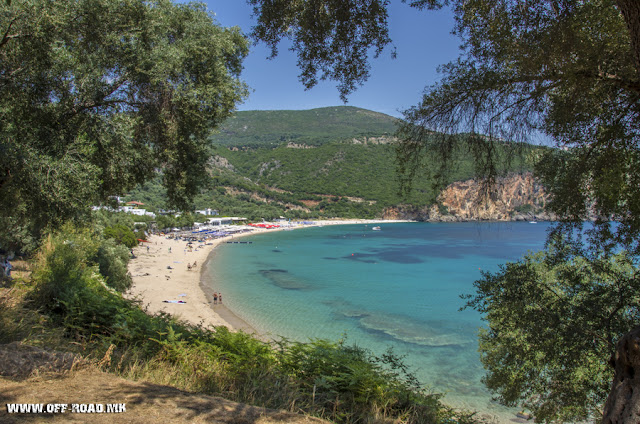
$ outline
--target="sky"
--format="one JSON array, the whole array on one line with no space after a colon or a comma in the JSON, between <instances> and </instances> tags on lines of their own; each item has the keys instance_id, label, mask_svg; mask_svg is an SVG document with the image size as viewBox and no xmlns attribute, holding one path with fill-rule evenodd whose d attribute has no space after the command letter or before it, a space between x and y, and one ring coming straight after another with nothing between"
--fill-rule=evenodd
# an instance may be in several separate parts
<instances>
[{"instance_id":1,"label":"sky","mask_svg":"<svg viewBox=\"0 0 640 424\"><path fill-rule=\"evenodd\" d=\"M397 59L391 59L391 47L387 47L378 59L371 59L371 76L368 81L349 97L347 104L399 117L402 111L418 103L425 88L435 83L440 78L436 67L454 60L460 55L460 40L450 33L454 25L453 15L450 10L432 11L419 11L397 0L392 0L389 9L390 36L397 51ZM244 60L244 69L241 77L250 87L250 94L243 104L238 106L238 110L295 110L342 105L335 82L322 82L310 90L305 90L298 77L300 71L296 66L296 55L288 50L286 45L281 45L278 56L274 59L267 59L271 51L263 44L252 46L249 56ZM209 0L204 2L222 26L238 26L248 34L255 22L252 16L252 8L243 0Z\"/></svg>"}]
</instances>

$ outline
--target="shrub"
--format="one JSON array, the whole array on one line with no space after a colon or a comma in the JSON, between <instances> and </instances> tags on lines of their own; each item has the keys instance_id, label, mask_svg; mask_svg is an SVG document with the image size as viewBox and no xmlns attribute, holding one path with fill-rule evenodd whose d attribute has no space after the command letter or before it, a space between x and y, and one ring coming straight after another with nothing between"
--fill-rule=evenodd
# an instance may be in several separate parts
<instances>
[{"instance_id":1,"label":"shrub","mask_svg":"<svg viewBox=\"0 0 640 424\"><path fill-rule=\"evenodd\" d=\"M529 204L523 204L514 208L515 212L519 213L524 214L530 213L534 211L534 209L533 205Z\"/></svg>"},{"instance_id":2,"label":"shrub","mask_svg":"<svg viewBox=\"0 0 640 424\"><path fill-rule=\"evenodd\" d=\"M137 246L138 242L134 232L129 228L121 224L117 224L114 226L105 228L104 233L105 238L112 238L118 243L130 248Z\"/></svg>"},{"instance_id":3,"label":"shrub","mask_svg":"<svg viewBox=\"0 0 640 424\"><path fill-rule=\"evenodd\" d=\"M127 269L127 265L130 258L130 252L128 248L121 244L116 244L115 240L111 239L107 239L102 242L95 255L92 259L98 265L100 273L105 277L106 284L110 287L118 291L122 292L131 287L132 281L131 277Z\"/></svg>"}]
</instances>

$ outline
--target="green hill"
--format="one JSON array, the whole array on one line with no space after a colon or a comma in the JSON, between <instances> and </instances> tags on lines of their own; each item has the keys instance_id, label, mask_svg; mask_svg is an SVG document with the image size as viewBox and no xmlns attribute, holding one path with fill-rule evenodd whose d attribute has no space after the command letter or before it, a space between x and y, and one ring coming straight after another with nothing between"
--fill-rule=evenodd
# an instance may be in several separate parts
<instances>
[{"instance_id":1,"label":"green hill","mask_svg":"<svg viewBox=\"0 0 640 424\"><path fill-rule=\"evenodd\" d=\"M350 106L338 106L304 110L242 111L237 113L223 124L218 133L212 135L211 140L214 145L260 147L290 142L301 144L317 145L336 140L344 140L356 137L391 136L395 131L395 118L381 113Z\"/></svg>"},{"instance_id":2,"label":"green hill","mask_svg":"<svg viewBox=\"0 0 640 424\"><path fill-rule=\"evenodd\" d=\"M195 208L217 208L221 214L243 216L254 219L284 216L291 218L341 217L348 218L379 218L386 208L402 205L420 206L435 204L439 193L427 175L435 173L435 163L427 161L424 175L415 176L412 192L405 196L400 196L400 186L396 172L396 161L393 143L394 117L353 107L343 106L302 111L259 111L239 112L223 125L221 132L211 138L213 158L210 162L211 185L195 199ZM164 193L159 179L131 192L125 199L143 201L150 209L166 207ZM469 152L459 152L457 161L452 161L445 183L469 179L474 176L473 161ZM514 170L527 170L522 163L514 164Z\"/></svg>"}]
</instances>

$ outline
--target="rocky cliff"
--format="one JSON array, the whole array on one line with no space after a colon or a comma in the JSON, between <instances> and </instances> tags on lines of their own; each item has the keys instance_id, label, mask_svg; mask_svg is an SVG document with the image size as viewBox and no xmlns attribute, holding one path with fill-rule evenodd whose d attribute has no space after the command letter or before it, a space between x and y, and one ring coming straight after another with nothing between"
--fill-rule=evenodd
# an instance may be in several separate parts
<instances>
[{"instance_id":1,"label":"rocky cliff","mask_svg":"<svg viewBox=\"0 0 640 424\"><path fill-rule=\"evenodd\" d=\"M498 180L488 194L484 193L482 183L476 180L470 180L453 183L446 187L439 196L436 204L420 208L409 206L396 207L386 209L383 216L387 219L413 219L438 222L448 222L477 220L510 221L552 220L554 218L544 211L548 196L541 185L536 181L531 173L524 174L513 174Z\"/></svg>"}]
</instances>

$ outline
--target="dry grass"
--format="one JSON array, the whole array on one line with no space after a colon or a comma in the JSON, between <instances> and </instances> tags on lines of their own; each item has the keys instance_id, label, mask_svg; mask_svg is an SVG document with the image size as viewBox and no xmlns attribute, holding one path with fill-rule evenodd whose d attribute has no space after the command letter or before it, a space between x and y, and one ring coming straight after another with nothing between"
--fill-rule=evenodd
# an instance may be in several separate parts
<instances>
[{"instance_id":1,"label":"dry grass","mask_svg":"<svg viewBox=\"0 0 640 424\"><path fill-rule=\"evenodd\" d=\"M218 397L193 394L168 386L144 381L132 382L101 371L96 366L81 370L62 374L37 376L21 381L13 381L0 377L0 404L13 403L61 403L65 404L82 403L106 404L111 403L125 404L126 411L118 414L79 414L75 413L26 415L22 414L7 414L6 408L0 408L0 422L9 424L26 422L35 423L77 422L108 423L118 422L137 424L156 423L160 422L169 424L180 423L245 424L321 424L327 421L296 414L251 406L226 400Z\"/></svg>"},{"instance_id":2,"label":"dry grass","mask_svg":"<svg viewBox=\"0 0 640 424\"><path fill-rule=\"evenodd\" d=\"M83 350L81 345L64 337L62 329L47 325L46 317L28 307L27 295L30 285L23 280L30 270L28 266L20 267L20 276L8 282L6 287L0 287L0 344L4 348L0 355L7 364L22 364L27 373L0 375L0 423L41 423L72 422L110 423L114 422L139 423L159 422L168 423L273 424L277 423L306 424L322 424L322 420L292 413L251 406L212 396L194 394L166 384L174 384L189 390L197 390L202 384L201 378L189 378L183 365L160 358L144 361L132 361L127 365L123 364L124 355L115 352L114 345L109 346L104 354L98 354L98 349L92 352L93 359L82 361L82 367L54 367L51 358ZM81 403L88 404L125 403L127 412L117 414L77 414L69 412L62 414L7 414L6 403L57 403L66 404ZM120 369L126 376L143 381L133 382L103 370ZM32 346L44 346L45 350Z\"/></svg>"}]
</instances>

